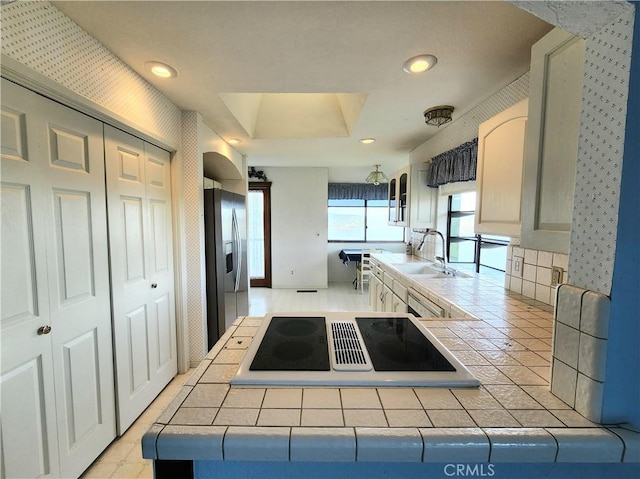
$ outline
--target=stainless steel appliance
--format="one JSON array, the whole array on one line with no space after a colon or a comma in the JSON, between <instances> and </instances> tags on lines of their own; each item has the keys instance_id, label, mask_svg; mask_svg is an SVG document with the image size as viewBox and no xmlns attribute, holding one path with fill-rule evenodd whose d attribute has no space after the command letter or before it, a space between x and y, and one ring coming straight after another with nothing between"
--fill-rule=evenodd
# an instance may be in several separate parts
<instances>
[{"instance_id":1,"label":"stainless steel appliance","mask_svg":"<svg viewBox=\"0 0 640 479\"><path fill-rule=\"evenodd\" d=\"M212 347L238 316L246 316L248 312L248 287L246 233L246 209L244 196L219 189L205 189L204 194L204 213L205 235L207 317L208 349Z\"/></svg>"},{"instance_id":2,"label":"stainless steel appliance","mask_svg":"<svg viewBox=\"0 0 640 479\"><path fill-rule=\"evenodd\" d=\"M266 317L249 347L231 384L237 385L368 386L411 386L476 387L480 383L463 364L423 325L412 315L407 313L337 312L325 312L320 314L273 314Z\"/></svg>"}]
</instances>

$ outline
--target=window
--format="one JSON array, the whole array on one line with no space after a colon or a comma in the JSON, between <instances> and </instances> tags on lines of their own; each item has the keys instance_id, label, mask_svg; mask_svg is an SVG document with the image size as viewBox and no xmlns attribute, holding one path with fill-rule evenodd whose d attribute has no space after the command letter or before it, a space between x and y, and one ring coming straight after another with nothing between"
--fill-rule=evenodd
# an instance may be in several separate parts
<instances>
[{"instance_id":1,"label":"window","mask_svg":"<svg viewBox=\"0 0 640 479\"><path fill-rule=\"evenodd\" d=\"M388 202L384 200L338 199L329 199L328 204L328 241L380 242L389 241L404 241L404 229L396 226L389 226L387 222L387 212Z\"/></svg>"},{"instance_id":2,"label":"window","mask_svg":"<svg viewBox=\"0 0 640 479\"><path fill-rule=\"evenodd\" d=\"M491 235L475 235L474 228L476 193L471 192L449 195L447 240L448 262L453 263L464 263L475 264L476 270L479 273L482 266L497 270L504 271L506 267L506 255L509 238Z\"/></svg>"}]
</instances>

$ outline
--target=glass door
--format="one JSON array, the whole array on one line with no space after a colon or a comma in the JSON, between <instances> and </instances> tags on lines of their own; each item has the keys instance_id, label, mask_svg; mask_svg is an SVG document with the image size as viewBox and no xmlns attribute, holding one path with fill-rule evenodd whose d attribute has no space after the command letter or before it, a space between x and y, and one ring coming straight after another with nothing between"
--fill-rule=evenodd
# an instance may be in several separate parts
<instances>
[{"instance_id":1,"label":"glass door","mask_svg":"<svg viewBox=\"0 0 640 479\"><path fill-rule=\"evenodd\" d=\"M250 285L253 287L271 287L271 265L270 200L270 182L249 182L248 210L248 249Z\"/></svg>"}]
</instances>

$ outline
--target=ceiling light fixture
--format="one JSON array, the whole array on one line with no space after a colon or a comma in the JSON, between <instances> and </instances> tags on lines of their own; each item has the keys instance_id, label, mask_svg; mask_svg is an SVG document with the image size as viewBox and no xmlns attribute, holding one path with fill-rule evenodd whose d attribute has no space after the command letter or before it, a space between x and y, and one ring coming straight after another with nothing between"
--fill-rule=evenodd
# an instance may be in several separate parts
<instances>
[{"instance_id":1,"label":"ceiling light fixture","mask_svg":"<svg viewBox=\"0 0 640 479\"><path fill-rule=\"evenodd\" d=\"M432 68L437 63L437 59L435 56L428 54L423 54L421 55L415 56L407 60L403 65L403 70L407 73L411 74L424 72Z\"/></svg>"},{"instance_id":2,"label":"ceiling light fixture","mask_svg":"<svg viewBox=\"0 0 640 479\"><path fill-rule=\"evenodd\" d=\"M370 144L375 142L376 141L375 138L363 138L359 140L360 143L365 144Z\"/></svg>"},{"instance_id":3,"label":"ceiling light fixture","mask_svg":"<svg viewBox=\"0 0 640 479\"><path fill-rule=\"evenodd\" d=\"M372 183L377 186L381 183L387 183L389 180L387 176L382 172L377 169L382 165L377 164L379 165L375 165L375 171L373 171L366 177L365 182L368 183Z\"/></svg>"},{"instance_id":4,"label":"ceiling light fixture","mask_svg":"<svg viewBox=\"0 0 640 479\"><path fill-rule=\"evenodd\" d=\"M444 105L431 108L424 111L424 115L426 124L436 126L438 127L451 121L452 121L452 113L454 110L453 106Z\"/></svg>"},{"instance_id":5,"label":"ceiling light fixture","mask_svg":"<svg viewBox=\"0 0 640 479\"><path fill-rule=\"evenodd\" d=\"M174 78L178 76L177 70L167 64L161 62L155 61L149 61L144 64L146 69L155 75L161 78Z\"/></svg>"},{"instance_id":6,"label":"ceiling light fixture","mask_svg":"<svg viewBox=\"0 0 640 479\"><path fill-rule=\"evenodd\" d=\"M236 145L241 143L243 142L239 139L235 138L230 138L226 141L231 145Z\"/></svg>"}]
</instances>

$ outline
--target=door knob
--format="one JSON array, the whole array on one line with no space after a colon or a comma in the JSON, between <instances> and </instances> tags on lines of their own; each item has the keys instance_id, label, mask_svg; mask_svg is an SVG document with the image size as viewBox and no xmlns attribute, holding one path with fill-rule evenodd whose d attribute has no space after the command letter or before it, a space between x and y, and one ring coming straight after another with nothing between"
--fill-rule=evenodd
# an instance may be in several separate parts
<instances>
[{"instance_id":1,"label":"door knob","mask_svg":"<svg viewBox=\"0 0 640 479\"><path fill-rule=\"evenodd\" d=\"M37 333L39 335L45 335L50 333L52 328L51 327L50 325L45 325L38 328Z\"/></svg>"},{"instance_id":2,"label":"door knob","mask_svg":"<svg viewBox=\"0 0 640 479\"><path fill-rule=\"evenodd\" d=\"M151 286L152 290L153 289L157 288L158 284L156 283L152 283Z\"/></svg>"}]
</instances>

